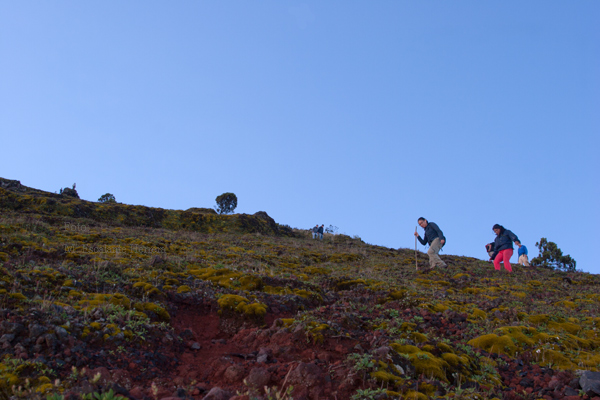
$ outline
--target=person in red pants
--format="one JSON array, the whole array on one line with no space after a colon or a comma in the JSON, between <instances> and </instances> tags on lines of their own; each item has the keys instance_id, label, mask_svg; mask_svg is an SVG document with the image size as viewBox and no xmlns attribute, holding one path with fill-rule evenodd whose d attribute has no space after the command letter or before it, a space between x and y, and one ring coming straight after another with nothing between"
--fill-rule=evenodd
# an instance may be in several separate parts
<instances>
[{"instance_id":1,"label":"person in red pants","mask_svg":"<svg viewBox=\"0 0 600 400\"><path fill-rule=\"evenodd\" d=\"M510 259L512 256L514 251L513 242L520 245L520 241L516 235L499 224L495 224L493 227L493 231L495 232L496 236L494 243L494 252L489 260L493 260L494 264L495 270L501 270L500 263L504 261L504 266L507 271L512 272L512 268L510 263Z\"/></svg>"}]
</instances>

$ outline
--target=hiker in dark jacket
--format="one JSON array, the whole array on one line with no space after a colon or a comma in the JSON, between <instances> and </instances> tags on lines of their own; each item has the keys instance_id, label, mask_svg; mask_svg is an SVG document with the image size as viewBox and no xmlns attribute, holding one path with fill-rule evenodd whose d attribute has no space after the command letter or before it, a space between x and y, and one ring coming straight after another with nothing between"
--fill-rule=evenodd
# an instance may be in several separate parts
<instances>
[{"instance_id":1,"label":"hiker in dark jacket","mask_svg":"<svg viewBox=\"0 0 600 400\"><path fill-rule=\"evenodd\" d=\"M312 229L313 235L312 234L313 239L319 238L318 237L318 233L319 227L317 223Z\"/></svg>"},{"instance_id":2,"label":"hiker in dark jacket","mask_svg":"<svg viewBox=\"0 0 600 400\"><path fill-rule=\"evenodd\" d=\"M324 229L324 224L322 224L318 229L319 239L321 240L323 239Z\"/></svg>"},{"instance_id":3,"label":"hiker in dark jacket","mask_svg":"<svg viewBox=\"0 0 600 400\"><path fill-rule=\"evenodd\" d=\"M512 268L510 262L510 258L512 257L514 249L513 242L520 244L518 237L511 231L498 224L494 224L493 231L497 234L494 244L494 252L490 260L494 261L495 270L501 270L500 263L504 261L504 266L507 271L512 272Z\"/></svg>"},{"instance_id":4,"label":"hiker in dark jacket","mask_svg":"<svg viewBox=\"0 0 600 400\"><path fill-rule=\"evenodd\" d=\"M416 231L415 234L422 245L429 244L429 248L427 252L429 258L430 268L439 267L448 267L439 256L439 252L445 244L446 239L438 225L432 222L428 222L425 218L422 217L418 219L418 223L425 231L424 238L420 237Z\"/></svg>"}]
</instances>

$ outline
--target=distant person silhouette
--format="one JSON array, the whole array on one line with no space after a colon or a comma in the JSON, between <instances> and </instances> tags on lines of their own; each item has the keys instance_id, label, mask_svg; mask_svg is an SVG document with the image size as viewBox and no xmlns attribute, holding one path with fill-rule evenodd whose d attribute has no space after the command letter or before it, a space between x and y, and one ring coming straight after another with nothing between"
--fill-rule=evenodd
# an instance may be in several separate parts
<instances>
[{"instance_id":1,"label":"distant person silhouette","mask_svg":"<svg viewBox=\"0 0 600 400\"><path fill-rule=\"evenodd\" d=\"M324 224L322 224L318 229L319 239L321 240L323 239L324 229Z\"/></svg>"}]
</instances>

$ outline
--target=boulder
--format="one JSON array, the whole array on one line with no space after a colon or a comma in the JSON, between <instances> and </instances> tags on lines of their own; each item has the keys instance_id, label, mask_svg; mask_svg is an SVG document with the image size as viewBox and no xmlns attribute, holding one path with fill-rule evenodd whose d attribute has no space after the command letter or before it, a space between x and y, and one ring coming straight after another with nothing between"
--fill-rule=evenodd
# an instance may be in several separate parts
<instances>
[{"instance_id":1,"label":"boulder","mask_svg":"<svg viewBox=\"0 0 600 400\"><path fill-rule=\"evenodd\" d=\"M256 367L251 370L250 373L246 379L246 382L249 386L261 389L269 383L271 379L271 373L267 369L260 367Z\"/></svg>"},{"instance_id":2,"label":"boulder","mask_svg":"<svg viewBox=\"0 0 600 400\"><path fill-rule=\"evenodd\" d=\"M588 371L581 371L579 383L583 391L590 396L596 395L600 395L600 372Z\"/></svg>"},{"instance_id":3,"label":"boulder","mask_svg":"<svg viewBox=\"0 0 600 400\"><path fill-rule=\"evenodd\" d=\"M241 382L245 374L245 370L243 366L236 364L229 366L225 371L224 376L225 380L229 383L236 383Z\"/></svg>"}]
</instances>

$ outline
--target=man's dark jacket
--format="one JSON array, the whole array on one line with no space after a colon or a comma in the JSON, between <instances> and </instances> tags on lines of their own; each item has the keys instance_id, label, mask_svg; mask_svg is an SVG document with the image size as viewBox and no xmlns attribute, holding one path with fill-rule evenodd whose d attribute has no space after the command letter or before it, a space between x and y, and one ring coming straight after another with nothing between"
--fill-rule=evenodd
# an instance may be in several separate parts
<instances>
[{"instance_id":1,"label":"man's dark jacket","mask_svg":"<svg viewBox=\"0 0 600 400\"><path fill-rule=\"evenodd\" d=\"M419 235L418 239L422 245L429 244L430 246L434 239L439 237L441 241L442 240L447 241L438 225L432 222L428 222L428 225L424 228L425 232L423 240ZM444 243L442 246L446 244Z\"/></svg>"}]
</instances>

